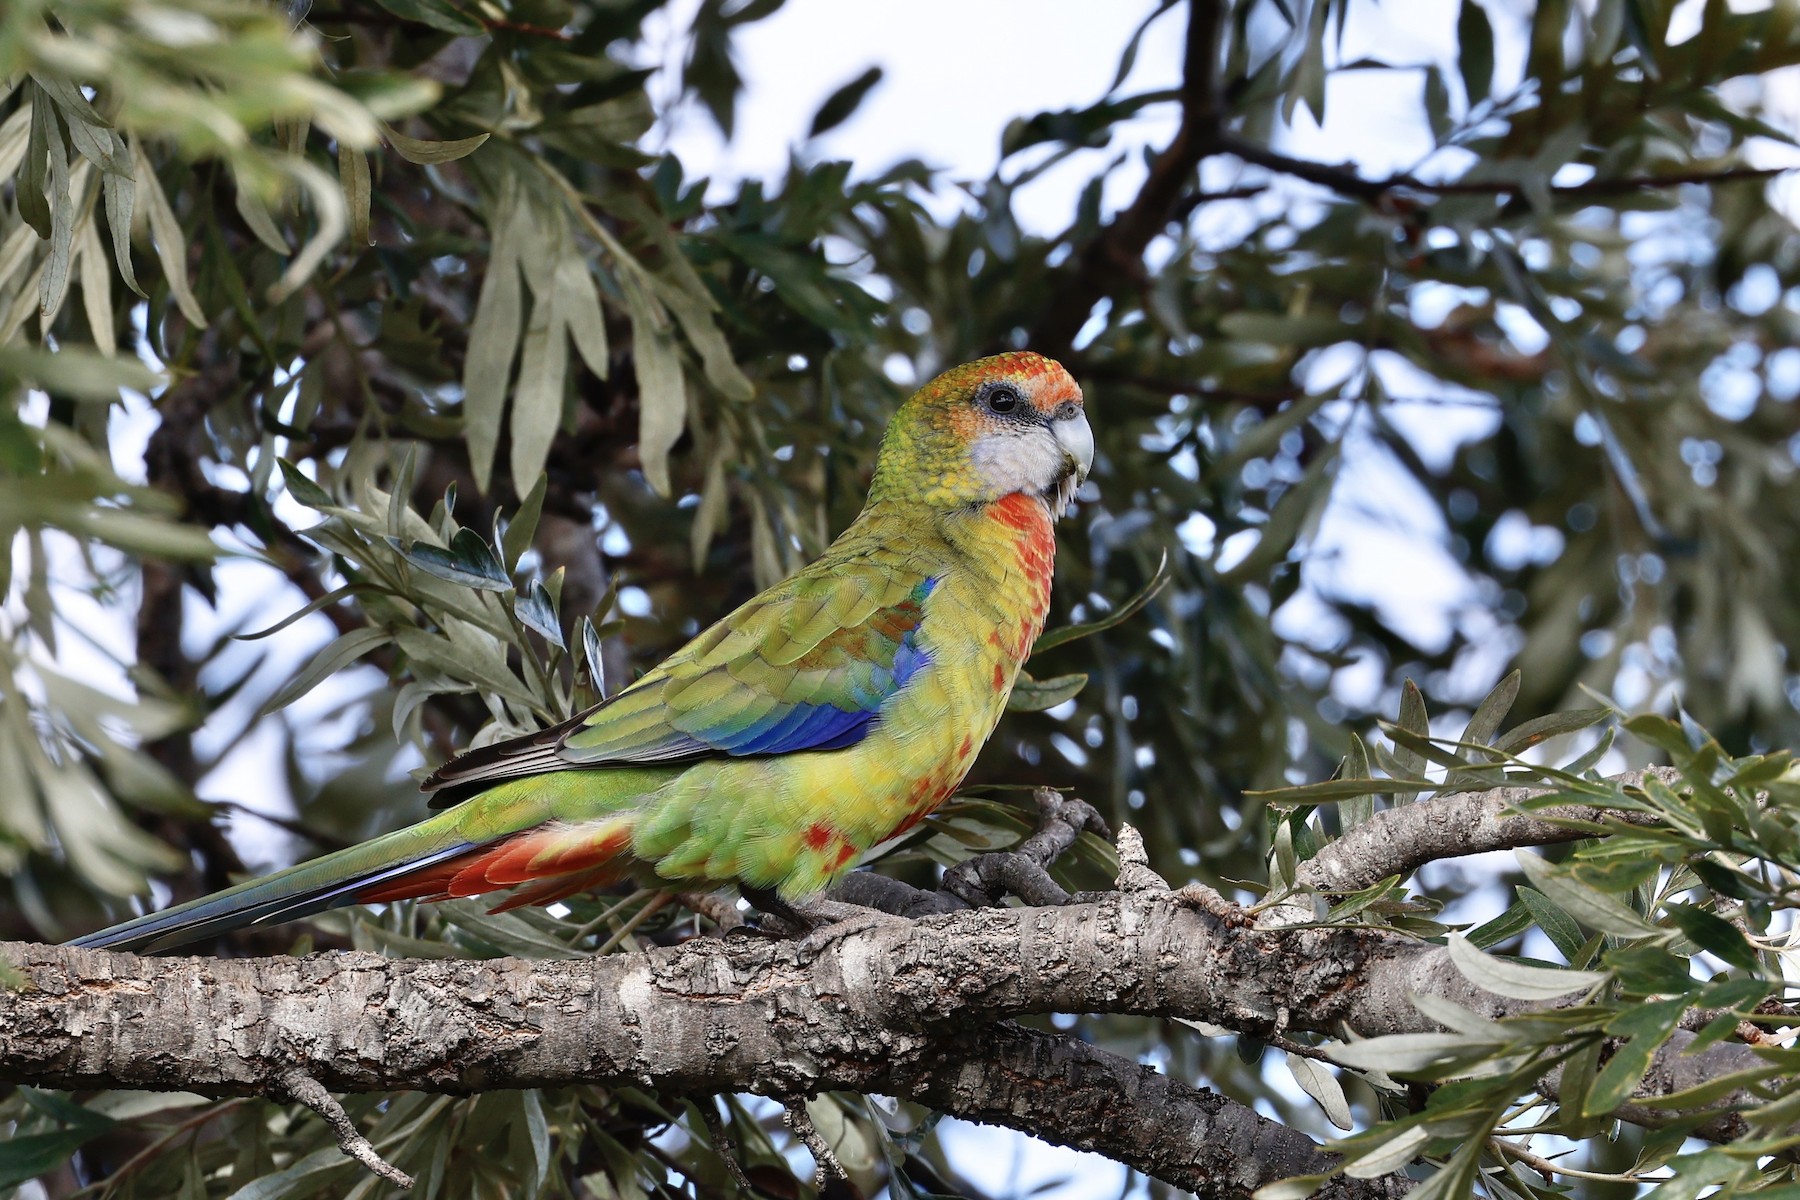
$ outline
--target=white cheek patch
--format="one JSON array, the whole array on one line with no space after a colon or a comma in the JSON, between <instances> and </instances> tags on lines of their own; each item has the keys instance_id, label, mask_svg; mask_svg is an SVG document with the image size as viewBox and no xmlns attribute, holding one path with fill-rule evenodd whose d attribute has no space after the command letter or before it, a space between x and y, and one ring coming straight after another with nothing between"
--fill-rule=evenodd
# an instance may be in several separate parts
<instances>
[{"instance_id":1,"label":"white cheek patch","mask_svg":"<svg viewBox=\"0 0 1800 1200\"><path fill-rule=\"evenodd\" d=\"M1020 492L1041 493L1055 484L1064 472L1064 450L1047 428L1035 427L1030 429L985 434L975 440L970 454L976 469L996 496Z\"/></svg>"}]
</instances>

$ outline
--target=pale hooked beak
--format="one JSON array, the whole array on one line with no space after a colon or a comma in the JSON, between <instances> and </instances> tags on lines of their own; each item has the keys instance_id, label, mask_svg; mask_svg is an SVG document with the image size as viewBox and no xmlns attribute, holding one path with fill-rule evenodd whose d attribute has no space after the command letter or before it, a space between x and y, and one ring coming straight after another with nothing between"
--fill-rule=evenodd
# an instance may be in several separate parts
<instances>
[{"instance_id":1,"label":"pale hooked beak","mask_svg":"<svg viewBox=\"0 0 1800 1200\"><path fill-rule=\"evenodd\" d=\"M1091 469L1095 452L1093 433L1084 412L1078 407L1072 406L1052 419L1050 426L1052 434L1065 456L1065 462L1074 468L1063 475L1055 487L1055 514L1060 517L1066 510Z\"/></svg>"},{"instance_id":2,"label":"pale hooked beak","mask_svg":"<svg viewBox=\"0 0 1800 1200\"><path fill-rule=\"evenodd\" d=\"M1051 423L1051 430L1058 444L1077 467L1078 482L1085 479L1092 466L1095 450L1095 443L1091 427L1083 411L1077 407L1070 416L1057 416Z\"/></svg>"}]
</instances>

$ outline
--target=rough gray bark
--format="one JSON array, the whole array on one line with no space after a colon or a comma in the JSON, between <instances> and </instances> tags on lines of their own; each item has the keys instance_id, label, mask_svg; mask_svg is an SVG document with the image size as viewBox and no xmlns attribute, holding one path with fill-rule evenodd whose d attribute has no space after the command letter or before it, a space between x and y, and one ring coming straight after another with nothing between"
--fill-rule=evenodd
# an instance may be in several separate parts
<instances>
[{"instance_id":1,"label":"rough gray bark","mask_svg":"<svg viewBox=\"0 0 1800 1200\"><path fill-rule=\"evenodd\" d=\"M293 1071L340 1092L404 1088L457 1092L584 1083L642 1084L673 1092L751 1091L783 1098L836 1089L893 1094L1105 1155L1205 1196L1237 1196L1276 1179L1328 1170L1332 1161L1310 1139L1225 1098L1071 1039L994 1021L978 985L985 948L1016 935L1017 924L980 928L1006 911L986 910L920 924L884 923L811 952L801 943L705 939L667 950L570 962L392 960L357 952L265 959L154 958L17 943L0 950L32 980L33 991L0 994L0 1081L69 1088L104 1086L197 1090L218 1095L276 1092ZM1328 1195L1398 1196L1408 1184L1396 1178L1334 1181ZM1015 980L1025 960L1059 956L1046 945L1012 959ZM1146 915L1115 908L1102 921L1135 925ZM1065 958L1085 978L1094 974L1083 953Z\"/></svg>"},{"instance_id":2,"label":"rough gray bark","mask_svg":"<svg viewBox=\"0 0 1800 1200\"><path fill-rule=\"evenodd\" d=\"M1591 837L1591 833L1556 823L1557 819L1595 820L1604 815L1627 821L1645 822L1646 814L1567 805L1528 814L1515 811L1522 802L1552 792L1548 787L1513 786L1444 794L1422 803L1407 804L1377 812L1372 818L1322 847L1317 855L1300 866L1295 880L1302 889L1322 891L1356 891L1394 875L1407 876L1428 862L1514 848L1565 843ZM1654 767L1618 777L1615 781L1635 787L1651 776L1674 788L1681 785L1681 775L1672 767Z\"/></svg>"},{"instance_id":3,"label":"rough gray bark","mask_svg":"<svg viewBox=\"0 0 1800 1200\"><path fill-rule=\"evenodd\" d=\"M984 909L872 925L825 944L701 938L673 948L569 962L393 960L355 952L254 960L161 959L15 943L0 950L32 979L34 991L0 994L0 1081L56 1087L181 1088L223 1094L263 1093L283 1071L298 1069L336 1092L409 1088L455 1092L587 1082L634 1082L678 1093L749 1091L787 1098L833 1088L897 1094L1106 1154L1171 1182L1214 1195L1240 1194L1247 1183L1324 1169L1327 1161L1308 1140L1208 1094L1067 1040L996 1025L1009 1017L1062 1012L1123 1013L1196 1019L1251 1033L1303 1030L1371 1035L1430 1028L1405 997L1429 991L1493 1016L1521 1007L1474 988L1440 949L1376 927L1257 929L1225 924L1164 892L1144 890L1056 908ZM1718 1045L1652 1072L1649 1088L1662 1093L1757 1062L1747 1046ZM1399 1180L1343 1187L1400 1188Z\"/></svg>"}]
</instances>

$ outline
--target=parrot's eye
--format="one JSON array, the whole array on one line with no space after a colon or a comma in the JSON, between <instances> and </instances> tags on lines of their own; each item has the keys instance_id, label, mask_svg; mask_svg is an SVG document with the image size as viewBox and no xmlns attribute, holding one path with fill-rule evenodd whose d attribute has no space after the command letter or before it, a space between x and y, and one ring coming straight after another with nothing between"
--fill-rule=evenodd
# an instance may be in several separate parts
<instances>
[{"instance_id":1,"label":"parrot's eye","mask_svg":"<svg viewBox=\"0 0 1800 1200\"><path fill-rule=\"evenodd\" d=\"M1023 398L1017 389L1007 385L1000 385L990 389L984 396L984 402L989 411L1002 415L1014 413L1023 402Z\"/></svg>"}]
</instances>

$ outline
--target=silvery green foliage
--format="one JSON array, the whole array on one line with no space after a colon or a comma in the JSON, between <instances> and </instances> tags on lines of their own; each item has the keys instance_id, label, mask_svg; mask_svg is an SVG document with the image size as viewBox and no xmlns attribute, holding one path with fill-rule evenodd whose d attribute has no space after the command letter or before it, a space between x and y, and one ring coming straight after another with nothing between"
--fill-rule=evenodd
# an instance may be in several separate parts
<instances>
[{"instance_id":1,"label":"silvery green foliage","mask_svg":"<svg viewBox=\"0 0 1800 1200\"><path fill-rule=\"evenodd\" d=\"M859 506L879 427L912 376L1025 342L1066 358L1086 387L1101 445L1095 487L1064 527L1054 623L1092 636L1045 644L976 782L1063 785L1141 828L1163 874L1284 889L1321 846L1384 808L1533 775L1570 797L1655 812L1655 829L1608 823L1566 860L1530 856L1497 884L1440 873L1329 898L1329 917L1451 939L1472 980L1517 998L1571 984L1572 1007L1493 1022L1439 1010L1437 1041L1321 1045L1270 1056L1253 1040L1084 1018L1083 1035L1250 1099L1321 1136L1351 1124L1346 1172L1412 1169L1445 1194L1546 1192L1540 1161L1572 1141L1580 1171L1645 1180L1676 1171L1669 1195L1781 1182L1793 1067L1777 1050L1748 1107L1750 1141L1684 1152L1682 1122L1650 1134L1605 1118L1694 1003L1714 1009L1699 1038L1725 1038L1781 987L1795 853L1784 745L1794 745L1795 374L1794 230L1745 155L1752 139L1791 140L1760 108L1758 80L1800 60L1791 10L1705 5L1677 41L1667 0L1459 7L1453 62L1347 61L1346 24L1387 18L1331 0L1244 0L1225 9L1200 90L1212 116L1125 263L1113 261L1105 159L1061 231L1021 229L1014 197L1034 177L1182 98L1127 90L1135 38L1108 93L1014 122L986 179L947 181L921 163L826 162L804 146L777 183L710 188L656 146L645 24L657 0L363 0L311 9L245 0L11 2L0 16L0 522L10 546L0 686L0 936L57 939L118 915L155 880L189 896L244 868L198 785L255 724L283 739L296 857L416 818L405 772L460 745L554 720L816 552ZM693 1100L588 1091L355 1100L351 1115L428 1196L731 1194L735 1185ZM259 1102L21 1092L1 1101L0 1188L49 1171L55 1186L107 1179L113 1195L270 1197L375 1192L309 1114ZM494 917L473 904L336 915L231 948L359 945L400 954L565 956L681 934L690 919L622 894ZM1364 468L1382 461L1384 486L1413 488L1443 550L1471 579L1468 608L1440 642L1322 582L1326 518L1380 505ZM1438 154L1402 181L1279 158L1282 128L1326 115L1334 74L1406 73ZM859 1187L912 1195L958 1186L925 1114L828 1096L813 1107ZM780 0L702 0L684 46L682 89L726 132L747 104L732 39ZM910 879L1022 834L1021 811L989 794L950 807L889 860ZM191 613L252 572L307 615L250 646L304 645L279 661L195 633ZM737 1158L769 1189L802 1195L765 1108L723 1101ZM116 616L112 680L85 679L68 644L93 612ZM1471 408L1493 418L1444 460L1425 458L1408 429ZM881 82L864 71L825 100L810 131L839 127ZM1607 783L1621 759L1675 761L1683 788ZM1676 689L1692 721L1614 717L1584 687L1669 714ZM342 732L331 756L305 752L288 704ZM1495 917L1457 931L1440 914L1485 885ZM141 455L111 417L155 407L163 420ZM1104 848L1085 844L1065 882L1095 887L1110 876ZM1178 38L1186 6L1147 6L1140 38ZM1533 1097L1551 1062L1570 1080L1556 1104ZM1500 645L1522 671L1489 691Z\"/></svg>"}]
</instances>

